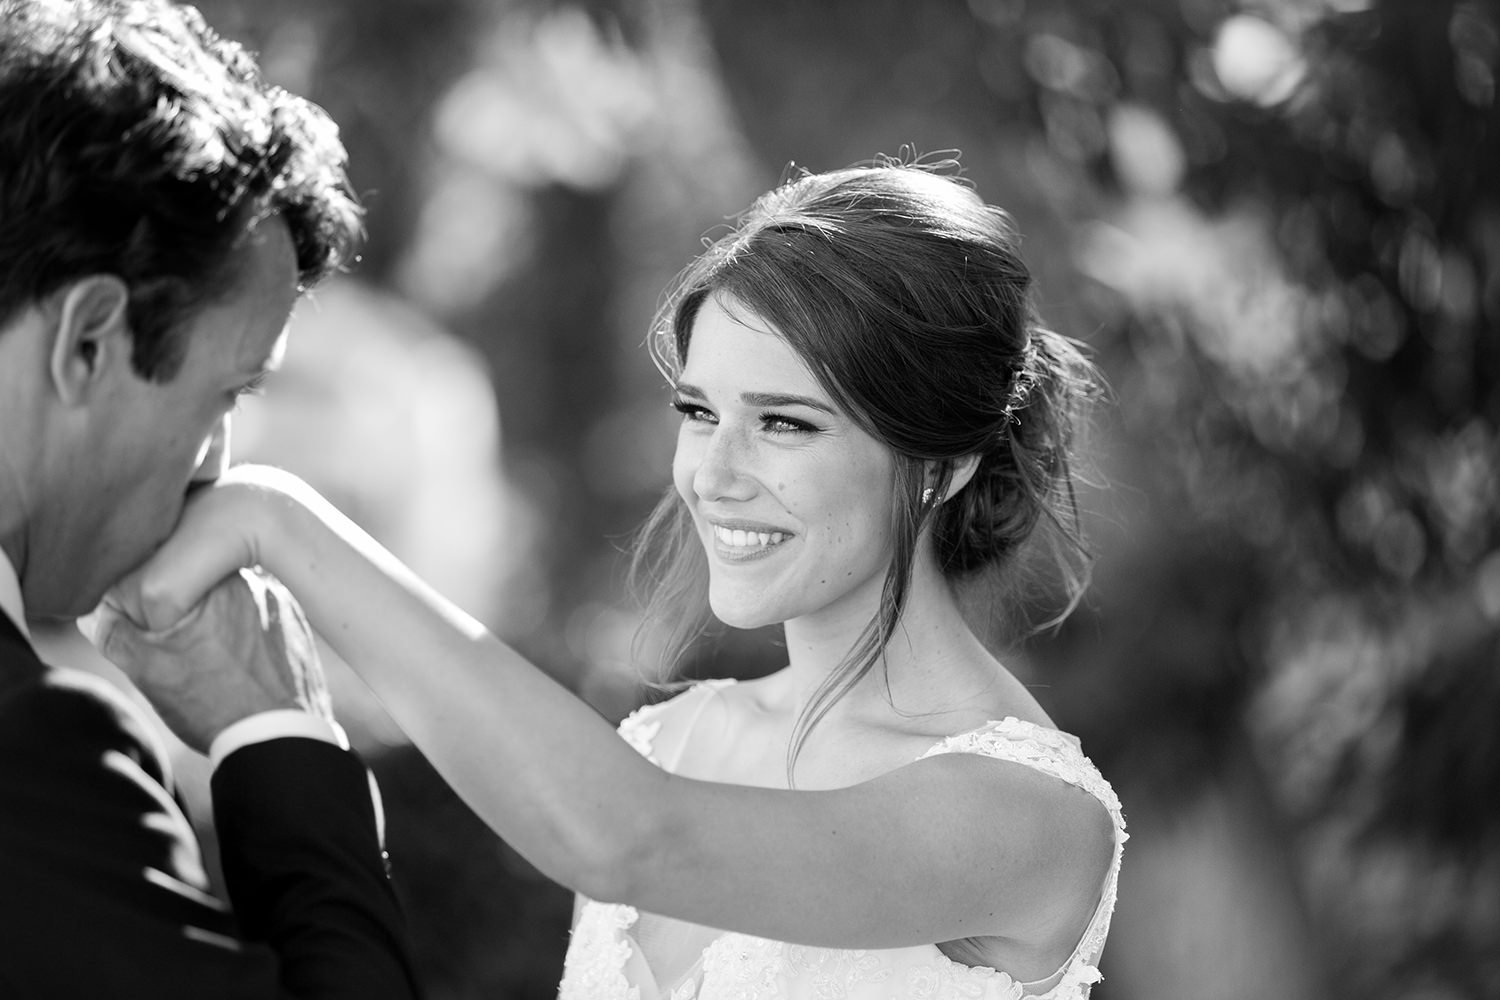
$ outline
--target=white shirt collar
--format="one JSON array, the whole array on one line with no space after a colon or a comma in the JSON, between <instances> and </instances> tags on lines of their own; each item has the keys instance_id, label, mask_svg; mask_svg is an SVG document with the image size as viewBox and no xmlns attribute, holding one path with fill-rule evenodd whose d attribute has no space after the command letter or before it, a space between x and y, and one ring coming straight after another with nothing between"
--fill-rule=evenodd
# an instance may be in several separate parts
<instances>
[{"instance_id":1,"label":"white shirt collar","mask_svg":"<svg viewBox=\"0 0 1500 1000\"><path fill-rule=\"evenodd\" d=\"M19 580L12 564L4 551L0 549L0 608L12 619L23 634L30 640L29 631L27 627Z\"/></svg>"}]
</instances>

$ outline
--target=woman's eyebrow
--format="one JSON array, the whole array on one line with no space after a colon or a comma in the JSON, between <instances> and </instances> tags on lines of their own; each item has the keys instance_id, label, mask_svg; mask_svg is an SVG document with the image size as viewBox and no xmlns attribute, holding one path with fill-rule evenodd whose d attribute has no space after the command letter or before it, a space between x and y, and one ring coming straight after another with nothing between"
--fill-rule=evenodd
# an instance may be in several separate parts
<instances>
[{"instance_id":1,"label":"woman's eyebrow","mask_svg":"<svg viewBox=\"0 0 1500 1000\"><path fill-rule=\"evenodd\" d=\"M814 398L791 394L750 392L741 394L740 399L748 405L766 407L795 406L803 406L833 415L836 413L831 406Z\"/></svg>"},{"instance_id":2,"label":"woman's eyebrow","mask_svg":"<svg viewBox=\"0 0 1500 1000\"><path fill-rule=\"evenodd\" d=\"M745 405L759 407L802 406L833 415L837 415L837 411L830 405L815 398L793 394L758 392L745 392L740 395L740 401ZM700 399L708 399L706 393L694 384L679 382L674 387L676 394Z\"/></svg>"}]
</instances>

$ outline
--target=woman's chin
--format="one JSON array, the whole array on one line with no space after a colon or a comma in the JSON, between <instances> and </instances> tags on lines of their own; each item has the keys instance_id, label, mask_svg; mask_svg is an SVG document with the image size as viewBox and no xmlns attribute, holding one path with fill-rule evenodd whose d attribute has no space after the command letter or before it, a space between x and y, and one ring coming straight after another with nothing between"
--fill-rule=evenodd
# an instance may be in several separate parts
<instances>
[{"instance_id":1,"label":"woman's chin","mask_svg":"<svg viewBox=\"0 0 1500 1000\"><path fill-rule=\"evenodd\" d=\"M735 629L748 630L781 623L784 619L765 606L748 606L741 604L714 600L710 598L710 608L716 619L724 625Z\"/></svg>"}]
</instances>

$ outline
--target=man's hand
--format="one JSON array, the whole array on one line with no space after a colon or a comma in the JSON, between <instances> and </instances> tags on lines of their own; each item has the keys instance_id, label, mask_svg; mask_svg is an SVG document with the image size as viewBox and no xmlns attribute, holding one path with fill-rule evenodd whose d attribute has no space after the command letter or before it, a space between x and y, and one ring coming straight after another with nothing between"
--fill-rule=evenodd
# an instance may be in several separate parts
<instances>
[{"instance_id":1,"label":"man's hand","mask_svg":"<svg viewBox=\"0 0 1500 1000\"><path fill-rule=\"evenodd\" d=\"M131 678L177 736L193 749L206 753L215 736L228 726L255 713L278 709L305 709L332 723L331 704L310 627L293 597L277 580L256 569L245 569L224 579L174 625L156 632L143 630L107 598L99 611L94 644Z\"/></svg>"}]
</instances>

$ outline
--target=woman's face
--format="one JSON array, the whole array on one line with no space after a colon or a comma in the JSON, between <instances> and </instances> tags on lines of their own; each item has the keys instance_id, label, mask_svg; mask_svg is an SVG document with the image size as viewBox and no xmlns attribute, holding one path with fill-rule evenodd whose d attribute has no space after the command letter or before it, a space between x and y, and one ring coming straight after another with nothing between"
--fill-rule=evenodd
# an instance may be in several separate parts
<instances>
[{"instance_id":1,"label":"woman's face","mask_svg":"<svg viewBox=\"0 0 1500 1000\"><path fill-rule=\"evenodd\" d=\"M815 615L862 626L874 616L891 552L891 523L895 466L891 452L838 409L789 344L754 313L734 300L709 296L694 319L686 361L673 400L683 415L674 463L674 482L693 517L710 569L710 606L720 620L735 627L749 628Z\"/></svg>"}]
</instances>

